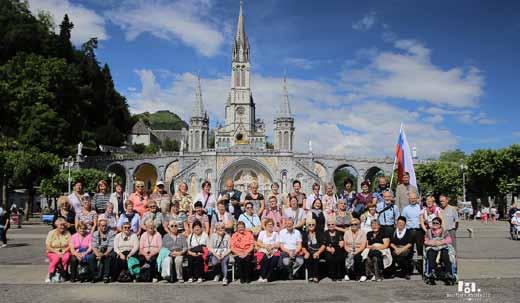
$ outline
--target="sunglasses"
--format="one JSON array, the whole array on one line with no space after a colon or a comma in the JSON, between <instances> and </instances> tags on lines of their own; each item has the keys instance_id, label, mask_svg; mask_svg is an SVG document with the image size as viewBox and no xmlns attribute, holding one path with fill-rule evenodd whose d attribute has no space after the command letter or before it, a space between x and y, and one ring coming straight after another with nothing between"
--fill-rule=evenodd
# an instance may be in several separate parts
<instances>
[{"instance_id":1,"label":"sunglasses","mask_svg":"<svg viewBox=\"0 0 520 303\"><path fill-rule=\"evenodd\" d=\"M351 224L351 226L359 226L359 224L355 223L357 224Z\"/></svg>"},{"instance_id":2,"label":"sunglasses","mask_svg":"<svg viewBox=\"0 0 520 303\"><path fill-rule=\"evenodd\" d=\"M433 225L440 225L440 222L432 222Z\"/></svg>"},{"instance_id":3,"label":"sunglasses","mask_svg":"<svg viewBox=\"0 0 520 303\"><path fill-rule=\"evenodd\" d=\"M130 226L123 226L123 230L127 230L130 229Z\"/></svg>"},{"instance_id":4,"label":"sunglasses","mask_svg":"<svg viewBox=\"0 0 520 303\"><path fill-rule=\"evenodd\" d=\"M327 224L327 226L335 226L335 224Z\"/></svg>"},{"instance_id":5,"label":"sunglasses","mask_svg":"<svg viewBox=\"0 0 520 303\"><path fill-rule=\"evenodd\" d=\"M177 228L177 225L169 225L170 228Z\"/></svg>"},{"instance_id":6,"label":"sunglasses","mask_svg":"<svg viewBox=\"0 0 520 303\"><path fill-rule=\"evenodd\" d=\"M250 209L254 208L249 206L247 207L246 208L246 209Z\"/></svg>"},{"instance_id":7,"label":"sunglasses","mask_svg":"<svg viewBox=\"0 0 520 303\"><path fill-rule=\"evenodd\" d=\"M308 226L315 226L315 224L308 224Z\"/></svg>"}]
</instances>

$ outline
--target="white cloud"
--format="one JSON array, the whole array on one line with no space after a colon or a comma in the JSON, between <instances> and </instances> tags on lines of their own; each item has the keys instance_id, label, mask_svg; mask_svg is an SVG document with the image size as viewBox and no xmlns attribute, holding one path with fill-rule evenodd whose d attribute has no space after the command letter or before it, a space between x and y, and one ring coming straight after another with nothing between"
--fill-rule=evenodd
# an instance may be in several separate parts
<instances>
[{"instance_id":1,"label":"white cloud","mask_svg":"<svg viewBox=\"0 0 520 303\"><path fill-rule=\"evenodd\" d=\"M285 64L291 65L300 69L309 70L313 69L322 65L328 64L332 63L332 60L314 60L303 58L289 57L291 58L286 58L284 61Z\"/></svg>"},{"instance_id":2,"label":"white cloud","mask_svg":"<svg viewBox=\"0 0 520 303\"><path fill-rule=\"evenodd\" d=\"M148 33L161 39L175 41L179 41L184 44L195 49L199 53L204 56L213 56L217 54L224 41L224 37L222 32L209 16L211 7L211 0L178 0L174 2L159 0L150 0L148 1L128 1L119 7L106 13L106 16L115 24L122 28L125 32L127 40L135 40L140 34Z\"/></svg>"},{"instance_id":3,"label":"white cloud","mask_svg":"<svg viewBox=\"0 0 520 303\"><path fill-rule=\"evenodd\" d=\"M431 51L419 42L414 40L398 40L394 42L395 51L389 51L381 52L372 58L367 66L356 69L344 70L343 77L346 87L358 92L380 98L399 98L414 101L418 101L463 108L478 106L480 97L483 93L484 80L480 71L475 67L464 68L458 67L446 70L433 64L431 60Z\"/></svg>"},{"instance_id":4,"label":"white cloud","mask_svg":"<svg viewBox=\"0 0 520 303\"><path fill-rule=\"evenodd\" d=\"M383 156L392 155L401 121L405 123L410 142L416 146L421 157L437 156L442 151L456 147L457 139L451 132L442 128L436 123L422 120L427 115L423 112L407 110L382 101L368 100L361 102L350 102L351 96L342 92L334 85L319 81L288 78L291 106L295 118L297 150L304 151L308 150L308 141L312 139L314 151L318 153ZM168 109L178 113L184 120L188 120L195 97L196 75L191 73L172 73L172 82L163 87L158 85L154 70L136 70L141 82L141 89L136 92L129 92L128 99L133 112L152 111ZM256 104L257 116L266 122L268 134L271 135L273 120L282 100L282 78L254 74L252 79L253 87L253 96ZM212 121L222 122L224 118L224 108L229 90L229 76L215 78L202 78L202 92L205 107Z\"/></svg>"},{"instance_id":5,"label":"white cloud","mask_svg":"<svg viewBox=\"0 0 520 303\"><path fill-rule=\"evenodd\" d=\"M87 41L91 38L96 37L100 40L105 40L109 38L105 28L105 19L94 11L79 4L72 3L67 0L29 0L29 7L31 11L35 16L40 11L45 11L51 14L56 24L56 31L59 32L59 26L65 14L68 14L70 20L74 25L71 34L71 39L74 44L79 45Z\"/></svg>"},{"instance_id":6,"label":"white cloud","mask_svg":"<svg viewBox=\"0 0 520 303\"><path fill-rule=\"evenodd\" d=\"M376 12L373 11L363 16L363 18L356 22L352 24L352 28L359 31L367 31L371 29L377 22Z\"/></svg>"}]
</instances>

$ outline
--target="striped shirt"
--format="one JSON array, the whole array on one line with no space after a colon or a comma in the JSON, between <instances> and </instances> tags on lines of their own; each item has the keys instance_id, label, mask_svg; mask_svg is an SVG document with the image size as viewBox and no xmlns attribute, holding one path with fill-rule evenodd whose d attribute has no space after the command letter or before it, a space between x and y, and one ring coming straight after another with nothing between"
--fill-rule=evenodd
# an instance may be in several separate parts
<instances>
[{"instance_id":1,"label":"striped shirt","mask_svg":"<svg viewBox=\"0 0 520 303\"><path fill-rule=\"evenodd\" d=\"M106 194L96 193L93 199L93 204L94 208L98 214L104 214L108 203L110 203L110 194Z\"/></svg>"}]
</instances>

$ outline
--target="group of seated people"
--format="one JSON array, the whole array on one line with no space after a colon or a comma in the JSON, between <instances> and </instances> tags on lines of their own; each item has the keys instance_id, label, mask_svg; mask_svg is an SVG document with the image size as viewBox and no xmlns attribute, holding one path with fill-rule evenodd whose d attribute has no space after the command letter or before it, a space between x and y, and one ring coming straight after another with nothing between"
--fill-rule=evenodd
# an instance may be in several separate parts
<instances>
[{"instance_id":1,"label":"group of seated people","mask_svg":"<svg viewBox=\"0 0 520 303\"><path fill-rule=\"evenodd\" d=\"M392 226L383 224L379 215L384 213L388 208L378 213L370 202L361 207L347 209L345 199L339 198L332 203L316 193L311 202L298 190L282 198L275 192L269 196L267 205L256 183L251 184L250 192L242 199L235 195L232 182L227 183L228 191L220 194L218 200L212 197L210 184L207 180L194 203L187 191L187 185L183 182L174 196L168 198L166 208L160 195L156 198L132 199L132 195L121 205L113 205L109 199L101 213L91 209L90 196L81 196L81 208L72 221L69 197L61 197L54 224L46 239L46 249L49 262L47 283L59 279L73 282L82 281L124 282L137 281L202 282L207 278L227 285L235 275L228 270L234 267L241 284L255 280L262 283L280 279L291 279L304 276L311 282L317 283L326 276L333 280L380 281L387 277L400 276L409 280L414 268L412 259L416 250L422 250L425 245L425 280L434 285L437 272L444 272L450 278L454 255L451 235L443 229L441 216L430 216L422 234L410 227L410 220L402 215L395 217ZM384 200L392 200L391 192L385 191ZM136 193L143 183L136 181ZM410 204L415 204L417 199L411 196ZM416 217L413 222L423 221Z\"/></svg>"}]
</instances>

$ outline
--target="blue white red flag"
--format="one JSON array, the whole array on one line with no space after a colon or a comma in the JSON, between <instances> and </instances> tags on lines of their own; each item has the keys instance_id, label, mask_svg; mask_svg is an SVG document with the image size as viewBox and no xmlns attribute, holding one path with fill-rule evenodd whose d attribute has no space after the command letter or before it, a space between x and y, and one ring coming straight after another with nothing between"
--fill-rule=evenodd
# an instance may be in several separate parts
<instances>
[{"instance_id":1,"label":"blue white red flag","mask_svg":"<svg viewBox=\"0 0 520 303\"><path fill-rule=\"evenodd\" d=\"M410 176L410 184L416 186L417 186L416 176L414 169L412 153L403 127L401 126L400 132L396 147L396 161L398 172L398 183L402 183L403 176L405 172L408 172Z\"/></svg>"}]
</instances>

